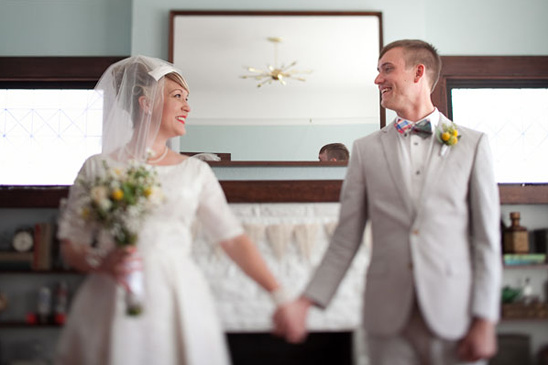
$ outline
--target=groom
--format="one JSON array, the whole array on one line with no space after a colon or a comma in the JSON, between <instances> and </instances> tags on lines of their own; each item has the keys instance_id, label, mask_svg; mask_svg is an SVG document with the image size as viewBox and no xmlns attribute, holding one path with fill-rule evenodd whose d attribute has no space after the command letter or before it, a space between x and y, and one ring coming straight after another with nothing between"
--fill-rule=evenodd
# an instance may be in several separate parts
<instances>
[{"instance_id":1,"label":"groom","mask_svg":"<svg viewBox=\"0 0 548 365\"><path fill-rule=\"evenodd\" d=\"M381 93L383 107L393 110L398 114L396 120L377 132L355 141L342 190L339 223L324 258L301 297L279 309L274 316L275 332L291 342L302 342L306 336L306 317L310 306L327 307L360 245L366 221L371 220L373 243L366 283L363 318L367 335L371 365L422 364L453 364L476 361L494 356L496 349L496 324L499 314L500 281L501 271L498 192L495 180L487 138L485 134L462 127L445 135L436 135L436 129L453 124L433 106L430 95L440 75L441 59L433 46L420 40L401 40L389 44L382 49L378 63L378 75L375 81Z\"/></svg>"}]
</instances>

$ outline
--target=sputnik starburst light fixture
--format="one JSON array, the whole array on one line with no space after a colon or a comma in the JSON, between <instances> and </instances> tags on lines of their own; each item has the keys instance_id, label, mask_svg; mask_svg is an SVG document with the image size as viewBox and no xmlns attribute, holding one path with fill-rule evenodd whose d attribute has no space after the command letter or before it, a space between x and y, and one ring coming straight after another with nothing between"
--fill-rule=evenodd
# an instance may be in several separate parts
<instances>
[{"instance_id":1,"label":"sputnik starburst light fixture","mask_svg":"<svg viewBox=\"0 0 548 365\"><path fill-rule=\"evenodd\" d=\"M282 42L282 38L278 37L269 37L266 39L274 44L274 65L268 65L266 70L250 67L246 67L246 70L254 74L250 75L244 75L240 78L247 79L254 79L259 81L256 87L260 87L266 84L271 84L277 81L286 86L286 79L292 79L302 81L307 81L304 77L297 75L302 74L309 74L313 71L308 70L306 71L299 71L291 68L297 64L297 61L294 61L290 64L286 66L283 64L278 68L278 45Z\"/></svg>"}]
</instances>

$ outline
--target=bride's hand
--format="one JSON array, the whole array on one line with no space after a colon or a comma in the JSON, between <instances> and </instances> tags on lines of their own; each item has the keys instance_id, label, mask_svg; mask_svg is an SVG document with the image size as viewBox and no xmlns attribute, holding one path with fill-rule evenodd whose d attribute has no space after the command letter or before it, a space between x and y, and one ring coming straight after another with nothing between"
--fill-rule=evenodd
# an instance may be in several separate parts
<instances>
[{"instance_id":1,"label":"bride's hand","mask_svg":"<svg viewBox=\"0 0 548 365\"><path fill-rule=\"evenodd\" d=\"M129 264L136 258L132 257L136 250L135 246L127 246L129 247L117 248L110 251L102 260L96 270L96 272L102 273L110 276L117 282L125 286L125 278L127 274L134 270L132 265Z\"/></svg>"}]
</instances>

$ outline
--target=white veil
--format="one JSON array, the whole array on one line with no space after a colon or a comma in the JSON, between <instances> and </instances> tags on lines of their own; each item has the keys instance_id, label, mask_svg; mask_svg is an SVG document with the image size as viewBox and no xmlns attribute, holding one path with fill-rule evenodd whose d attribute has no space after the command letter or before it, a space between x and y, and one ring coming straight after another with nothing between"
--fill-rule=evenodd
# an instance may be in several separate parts
<instances>
[{"instance_id":1,"label":"white veil","mask_svg":"<svg viewBox=\"0 0 548 365\"><path fill-rule=\"evenodd\" d=\"M103 116L102 153L110 155L120 161L125 162L131 159L144 162L150 157L149 150L157 135L162 119L165 75L174 74L177 79L188 90L188 86L180 71L171 64L159 59L143 56L132 56L109 66L96 85L95 90L103 95ZM179 153L179 137L170 139L167 146Z\"/></svg>"}]
</instances>

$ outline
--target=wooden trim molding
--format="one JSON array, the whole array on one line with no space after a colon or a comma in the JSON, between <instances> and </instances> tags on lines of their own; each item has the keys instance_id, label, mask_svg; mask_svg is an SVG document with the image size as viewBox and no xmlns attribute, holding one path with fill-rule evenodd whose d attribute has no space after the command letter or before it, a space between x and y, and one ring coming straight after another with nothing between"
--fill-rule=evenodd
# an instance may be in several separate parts
<instances>
[{"instance_id":1,"label":"wooden trim molding","mask_svg":"<svg viewBox=\"0 0 548 365\"><path fill-rule=\"evenodd\" d=\"M339 180L266 180L256 181L251 180L247 181L224 181L220 182L229 203L309 203L338 202L343 181ZM28 187L16 186L0 186L0 208L58 208L60 200L68 195L68 186L32 186ZM501 204L548 204L548 184L499 184Z\"/></svg>"},{"instance_id":2,"label":"wooden trim molding","mask_svg":"<svg viewBox=\"0 0 548 365\"><path fill-rule=\"evenodd\" d=\"M345 167L348 165L348 161L273 161L224 161L208 161L208 164L213 167L303 167L307 166L322 167Z\"/></svg>"},{"instance_id":3,"label":"wooden trim molding","mask_svg":"<svg viewBox=\"0 0 548 365\"><path fill-rule=\"evenodd\" d=\"M116 56L112 57L0 57L0 81L48 82L55 81L82 81L97 82L100 77L107 68L112 64L126 57L127 56Z\"/></svg>"},{"instance_id":4,"label":"wooden trim molding","mask_svg":"<svg viewBox=\"0 0 548 365\"><path fill-rule=\"evenodd\" d=\"M518 81L525 82L548 81L548 56L442 56L442 69L439 81L432 94L432 99L434 103L442 113L449 116L449 109L448 86L451 82L467 80L468 81L484 82L495 81L508 81L513 82Z\"/></svg>"},{"instance_id":5,"label":"wooden trim molding","mask_svg":"<svg viewBox=\"0 0 548 365\"><path fill-rule=\"evenodd\" d=\"M283 180L253 181L220 181L221 185L226 195L227 199L230 203L284 203L288 202L307 203L330 202L338 202L342 184L342 180Z\"/></svg>"},{"instance_id":6,"label":"wooden trim molding","mask_svg":"<svg viewBox=\"0 0 548 365\"><path fill-rule=\"evenodd\" d=\"M548 204L548 184L499 184L499 191L501 204Z\"/></svg>"},{"instance_id":7,"label":"wooden trim molding","mask_svg":"<svg viewBox=\"0 0 548 365\"><path fill-rule=\"evenodd\" d=\"M342 180L270 180L256 181L251 180L247 181L219 181L222 187L229 203L280 203L293 202L304 203L327 202L338 202ZM60 200L68 195L69 186L0 186L0 208L58 208Z\"/></svg>"}]
</instances>

